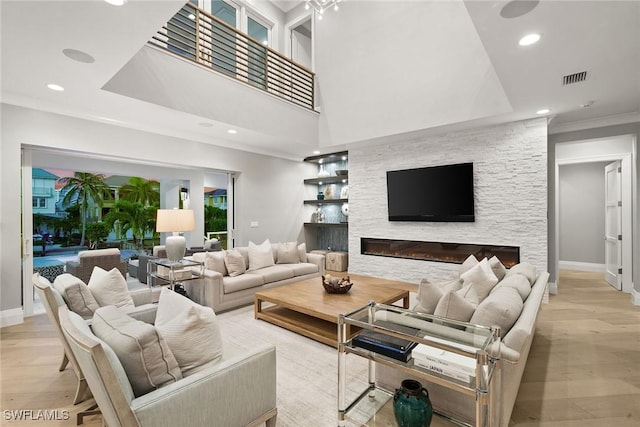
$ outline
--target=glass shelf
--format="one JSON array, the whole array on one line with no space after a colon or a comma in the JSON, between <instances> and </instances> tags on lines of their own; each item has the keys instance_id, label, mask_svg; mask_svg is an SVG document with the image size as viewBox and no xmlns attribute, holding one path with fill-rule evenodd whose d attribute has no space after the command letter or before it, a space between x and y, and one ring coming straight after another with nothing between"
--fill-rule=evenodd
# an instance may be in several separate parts
<instances>
[{"instance_id":1,"label":"glass shelf","mask_svg":"<svg viewBox=\"0 0 640 427\"><path fill-rule=\"evenodd\" d=\"M322 200L306 200L305 199L304 204L320 205L331 204L340 204L347 203L349 199L326 199Z\"/></svg>"}]
</instances>

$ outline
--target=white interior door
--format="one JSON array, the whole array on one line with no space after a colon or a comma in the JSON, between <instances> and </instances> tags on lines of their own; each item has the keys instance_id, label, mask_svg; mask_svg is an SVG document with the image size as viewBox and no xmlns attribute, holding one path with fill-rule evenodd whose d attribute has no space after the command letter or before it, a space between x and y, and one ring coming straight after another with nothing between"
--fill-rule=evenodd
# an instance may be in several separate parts
<instances>
[{"instance_id":1,"label":"white interior door","mask_svg":"<svg viewBox=\"0 0 640 427\"><path fill-rule=\"evenodd\" d=\"M622 291L622 225L621 180L621 161L617 161L610 164L605 167L605 256L606 270L605 274L607 282L617 289Z\"/></svg>"}]
</instances>

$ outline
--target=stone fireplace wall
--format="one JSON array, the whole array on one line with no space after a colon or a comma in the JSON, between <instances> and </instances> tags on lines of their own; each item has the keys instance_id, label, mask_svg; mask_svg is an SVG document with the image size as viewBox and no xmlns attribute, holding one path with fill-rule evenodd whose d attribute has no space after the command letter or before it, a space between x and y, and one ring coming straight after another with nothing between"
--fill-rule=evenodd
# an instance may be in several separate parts
<instances>
[{"instance_id":1,"label":"stone fireplace wall","mask_svg":"<svg viewBox=\"0 0 640 427\"><path fill-rule=\"evenodd\" d=\"M349 272L416 282L425 277L432 279L449 279L457 270L457 264L364 255L360 253L360 237L519 246L521 261L529 261L541 270L547 271L547 120L542 118L468 131L463 131L396 142L388 141L349 149L350 214L349 219ZM474 162L475 223L388 222L386 179L386 171L465 162Z\"/></svg>"}]
</instances>

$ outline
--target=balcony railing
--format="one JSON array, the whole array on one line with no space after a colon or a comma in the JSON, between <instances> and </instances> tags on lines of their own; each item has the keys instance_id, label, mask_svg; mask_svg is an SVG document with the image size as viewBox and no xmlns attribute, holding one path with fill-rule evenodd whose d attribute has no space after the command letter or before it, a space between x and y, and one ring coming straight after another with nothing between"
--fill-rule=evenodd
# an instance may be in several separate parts
<instances>
[{"instance_id":1,"label":"balcony railing","mask_svg":"<svg viewBox=\"0 0 640 427\"><path fill-rule=\"evenodd\" d=\"M36 197L53 197L54 191L54 189L49 187L32 187L32 196Z\"/></svg>"},{"instance_id":2,"label":"balcony railing","mask_svg":"<svg viewBox=\"0 0 640 427\"><path fill-rule=\"evenodd\" d=\"M187 58L211 69L268 92L281 98L312 110L314 109L314 73L247 35L240 32L234 28L190 3L186 3L178 13L166 23L150 41L151 44Z\"/></svg>"}]
</instances>

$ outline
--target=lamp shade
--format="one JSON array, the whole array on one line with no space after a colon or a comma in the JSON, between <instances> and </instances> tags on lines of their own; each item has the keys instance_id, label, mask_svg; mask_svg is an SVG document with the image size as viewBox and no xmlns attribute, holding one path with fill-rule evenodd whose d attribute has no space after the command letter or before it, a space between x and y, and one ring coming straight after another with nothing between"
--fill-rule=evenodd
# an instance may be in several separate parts
<instances>
[{"instance_id":1,"label":"lamp shade","mask_svg":"<svg viewBox=\"0 0 640 427\"><path fill-rule=\"evenodd\" d=\"M195 219L193 210L183 209L158 209L157 211L156 232L178 232L191 231L195 229Z\"/></svg>"}]
</instances>

